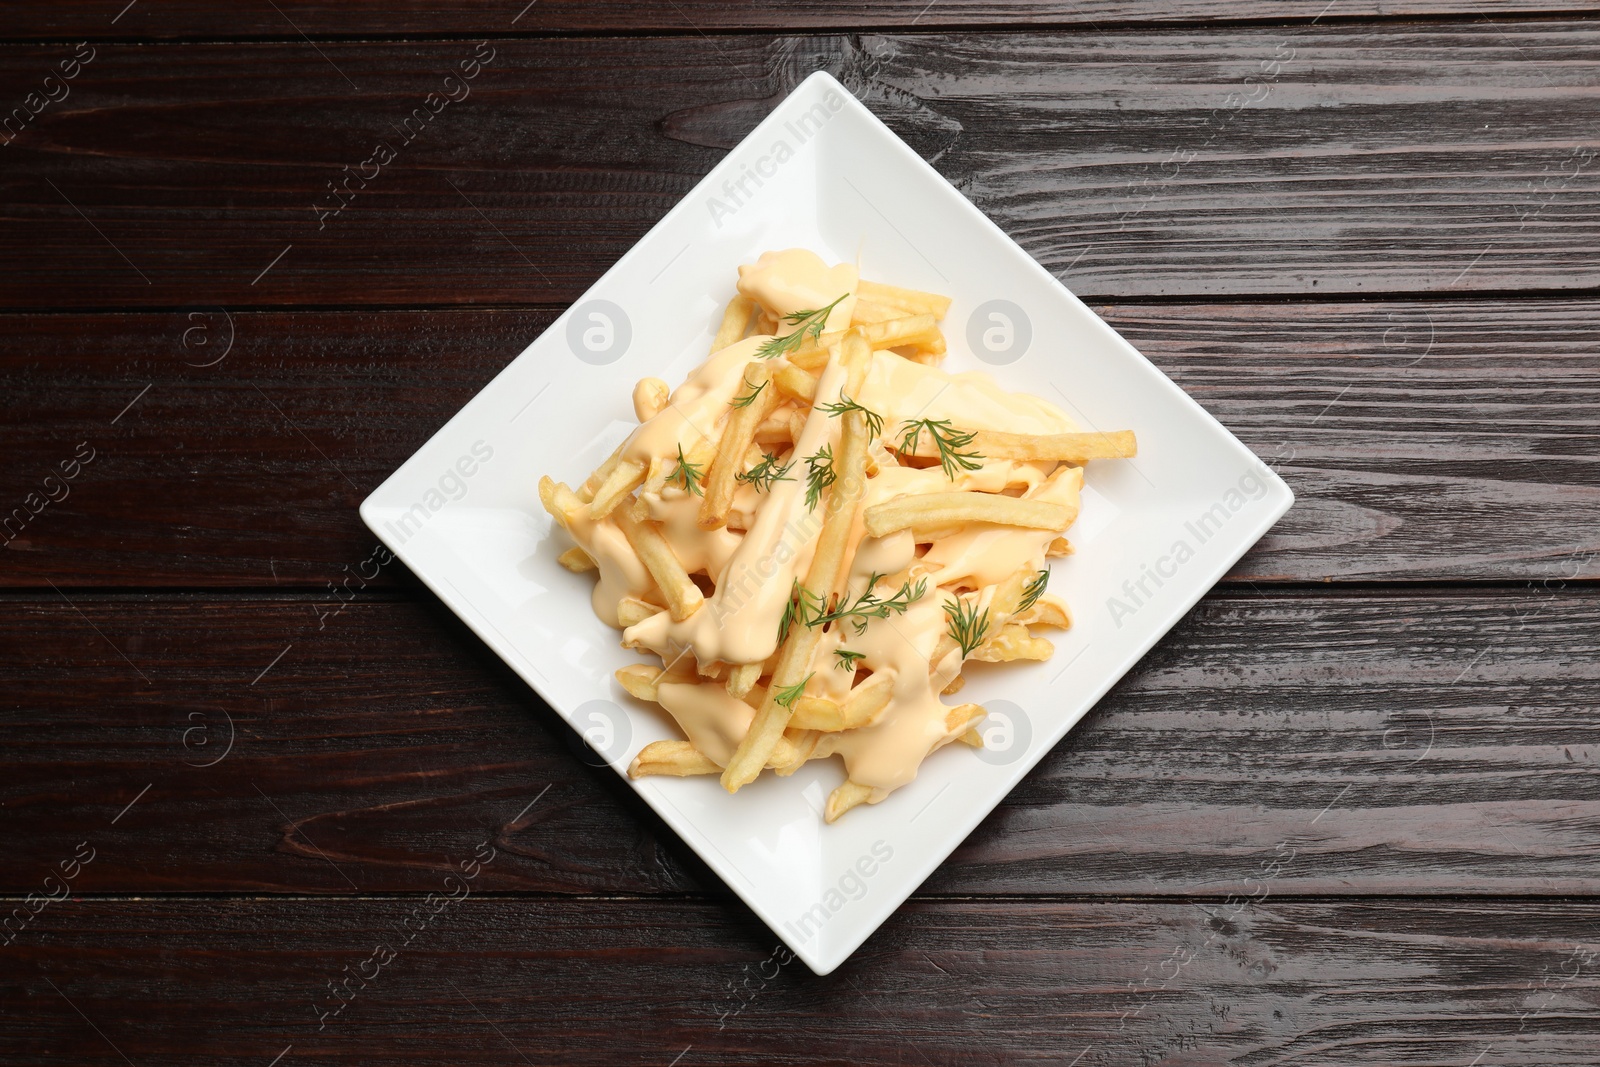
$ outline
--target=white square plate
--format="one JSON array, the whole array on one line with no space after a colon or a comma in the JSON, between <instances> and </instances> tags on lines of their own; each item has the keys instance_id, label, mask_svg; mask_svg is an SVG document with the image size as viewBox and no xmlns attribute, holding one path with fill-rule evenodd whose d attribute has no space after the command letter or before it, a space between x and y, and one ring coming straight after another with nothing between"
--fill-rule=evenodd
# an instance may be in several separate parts
<instances>
[{"instance_id":1,"label":"white square plate","mask_svg":"<svg viewBox=\"0 0 1600 1067\"><path fill-rule=\"evenodd\" d=\"M948 368L989 370L1008 389L1036 393L1058 404L1086 428L1136 430L1139 458L1089 466L1071 557L1055 561L1051 590L1067 600L1077 620L1049 662L974 669L960 698L989 707L984 750L954 744L930 756L914 783L827 826L820 815L827 793L844 779L838 760L814 761L788 779L766 775L731 798L714 779L651 778L629 783L813 970L824 975L841 963L896 909L1018 781L1292 504L1292 492L1256 457L1016 245L830 76L818 72L804 82L621 260L362 504L360 515L385 544L572 725L619 775L646 742L679 735L666 717L627 698L611 674L637 659L590 610L591 577L567 573L555 559L569 544L540 507L535 484L543 472L575 485L607 456L633 424L630 389L644 375L678 382L704 358L740 265L770 248L809 247L831 262L858 260L864 277L950 294Z\"/></svg>"}]
</instances>

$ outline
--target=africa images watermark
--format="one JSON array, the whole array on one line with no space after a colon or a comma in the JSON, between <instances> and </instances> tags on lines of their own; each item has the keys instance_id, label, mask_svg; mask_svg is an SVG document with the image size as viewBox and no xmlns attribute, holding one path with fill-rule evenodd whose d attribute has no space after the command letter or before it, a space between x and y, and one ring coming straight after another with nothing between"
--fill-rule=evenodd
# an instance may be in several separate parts
<instances>
[{"instance_id":1,"label":"africa images watermark","mask_svg":"<svg viewBox=\"0 0 1600 1067\"><path fill-rule=\"evenodd\" d=\"M468 494L468 482L494 455L494 447L481 439L470 445L470 453L461 456L440 475L434 486L430 488L400 516L397 522L385 521L383 526L402 545L421 530L433 515L444 509L449 502L462 499Z\"/></svg>"},{"instance_id":2,"label":"africa images watermark","mask_svg":"<svg viewBox=\"0 0 1600 1067\"><path fill-rule=\"evenodd\" d=\"M868 853L862 855L807 909L801 912L792 920L784 920L784 928L798 942L813 940L832 917L845 907L846 902L862 900L868 892L869 882L894 855L894 848L880 838L870 846Z\"/></svg>"},{"instance_id":3,"label":"africa images watermark","mask_svg":"<svg viewBox=\"0 0 1600 1067\"><path fill-rule=\"evenodd\" d=\"M19 506L12 508L10 512L0 517L0 535L8 545L22 534L26 527L52 503L60 503L70 495L72 482L97 455L96 450L86 441L77 445L72 456L57 463L58 472L53 472L43 477L38 490L28 492Z\"/></svg>"},{"instance_id":4,"label":"africa images watermark","mask_svg":"<svg viewBox=\"0 0 1600 1067\"><path fill-rule=\"evenodd\" d=\"M328 219L338 216L369 184L380 176L384 168L398 158L400 151L411 144L437 115L451 104L465 101L471 94L471 83L496 56L496 50L485 41L479 43L472 57L458 62L459 77L453 73L444 76L443 91L432 91L396 126L391 124L398 136L398 148L386 140L378 140L369 157L353 168L345 164L341 179L327 181L330 204L324 204L320 198L311 206L319 221L319 230L325 229Z\"/></svg>"},{"instance_id":5,"label":"africa images watermark","mask_svg":"<svg viewBox=\"0 0 1600 1067\"><path fill-rule=\"evenodd\" d=\"M71 93L71 83L97 55L97 50L85 41L79 44L71 56L58 62L55 71L43 78L40 88L26 94L21 104L0 118L0 147L9 146L51 104L64 102Z\"/></svg>"},{"instance_id":6,"label":"africa images watermark","mask_svg":"<svg viewBox=\"0 0 1600 1067\"><path fill-rule=\"evenodd\" d=\"M1119 630L1125 619L1134 615L1153 599L1166 582L1175 577L1181 568L1195 557L1199 548L1215 537L1249 502L1261 500L1268 493L1270 469L1258 459L1254 466L1243 473L1234 484L1228 486L1219 499L1183 524L1184 535L1177 538L1165 554L1141 565L1138 577L1124 581L1120 594L1108 597L1106 607Z\"/></svg>"},{"instance_id":7,"label":"africa images watermark","mask_svg":"<svg viewBox=\"0 0 1600 1067\"><path fill-rule=\"evenodd\" d=\"M756 158L753 164L743 164L739 174L722 182L722 197L713 194L706 202L710 217L720 230L725 219L732 217L777 173L779 168L795 156L799 148L813 138L829 120L843 108L844 100L837 90L829 88L820 102L814 104L795 120L786 121L782 133L772 143L766 152Z\"/></svg>"}]
</instances>

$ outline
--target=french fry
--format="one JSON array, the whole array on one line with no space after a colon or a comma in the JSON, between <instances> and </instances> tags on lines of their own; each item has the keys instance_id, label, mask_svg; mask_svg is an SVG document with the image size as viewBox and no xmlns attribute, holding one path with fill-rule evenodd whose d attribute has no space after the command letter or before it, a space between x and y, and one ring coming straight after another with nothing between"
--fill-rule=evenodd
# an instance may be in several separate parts
<instances>
[{"instance_id":1,"label":"french fry","mask_svg":"<svg viewBox=\"0 0 1600 1067\"><path fill-rule=\"evenodd\" d=\"M654 523L636 521L626 509L618 509L616 522L636 554L660 587L674 621L683 621L702 606L705 597L690 578L670 546Z\"/></svg>"},{"instance_id":2,"label":"french fry","mask_svg":"<svg viewBox=\"0 0 1600 1067\"><path fill-rule=\"evenodd\" d=\"M852 729L871 724L888 705L893 690L893 677L887 674L876 674L851 690L843 705L819 698L801 697L796 703L790 722L790 727L828 732L835 732Z\"/></svg>"},{"instance_id":3,"label":"french fry","mask_svg":"<svg viewBox=\"0 0 1600 1067\"><path fill-rule=\"evenodd\" d=\"M851 325L869 324L905 316L905 312L900 309L864 301L858 300L853 308Z\"/></svg>"},{"instance_id":4,"label":"french fry","mask_svg":"<svg viewBox=\"0 0 1600 1067\"><path fill-rule=\"evenodd\" d=\"M810 404L815 394L817 383L816 376L790 363L785 362L774 373L775 386L784 396Z\"/></svg>"},{"instance_id":5,"label":"french fry","mask_svg":"<svg viewBox=\"0 0 1600 1067\"><path fill-rule=\"evenodd\" d=\"M867 508L864 517L864 527L868 536L879 537L905 529L934 527L956 523L990 523L1046 530L1063 530L1075 520L1077 509L1067 505L980 492L951 492L903 496Z\"/></svg>"},{"instance_id":6,"label":"french fry","mask_svg":"<svg viewBox=\"0 0 1600 1067\"><path fill-rule=\"evenodd\" d=\"M1053 596L1046 594L1038 599L1035 604L1014 617L1013 621L1025 625L1038 625L1064 629L1071 628L1071 615L1065 603Z\"/></svg>"},{"instance_id":7,"label":"french fry","mask_svg":"<svg viewBox=\"0 0 1600 1067\"><path fill-rule=\"evenodd\" d=\"M869 435L862 411L848 411L843 415L840 444L836 454L836 480L828 492L823 524L803 586L813 594L827 600L848 563L845 557L851 531L865 487L865 464ZM779 659L763 702L722 776L723 787L731 793L753 780L764 766L787 725L792 711L793 699L788 706L779 703L779 696L809 678L811 661L821 637L820 628L798 623L792 626L779 651ZM841 346L840 358L857 388L864 377L871 350L858 330L850 332Z\"/></svg>"},{"instance_id":8,"label":"french fry","mask_svg":"<svg viewBox=\"0 0 1600 1067\"><path fill-rule=\"evenodd\" d=\"M967 447L987 460L1056 461L1079 465L1090 460L1116 458L1133 458L1137 453L1136 437L1132 431L1117 431L1106 433L1072 433L1041 435L978 430ZM932 434L923 434L918 437L913 455L924 458L937 457L939 453Z\"/></svg>"},{"instance_id":9,"label":"french fry","mask_svg":"<svg viewBox=\"0 0 1600 1067\"><path fill-rule=\"evenodd\" d=\"M757 663L737 665L729 672L726 687L729 694L741 699L748 695L759 680L762 672L762 663Z\"/></svg>"},{"instance_id":10,"label":"french fry","mask_svg":"<svg viewBox=\"0 0 1600 1067\"><path fill-rule=\"evenodd\" d=\"M826 822L832 824L847 812L860 804L870 802L876 792L872 787L848 780L831 792L827 801L824 816Z\"/></svg>"},{"instance_id":11,"label":"french fry","mask_svg":"<svg viewBox=\"0 0 1600 1067\"><path fill-rule=\"evenodd\" d=\"M578 516L587 506L565 483L556 482L547 475L541 477L538 487L541 502L549 514L564 528L569 528L571 518Z\"/></svg>"},{"instance_id":12,"label":"french fry","mask_svg":"<svg viewBox=\"0 0 1600 1067\"><path fill-rule=\"evenodd\" d=\"M931 313L935 318L943 319L950 309L951 297L864 280L858 282L856 293L859 300L901 309L913 313Z\"/></svg>"},{"instance_id":13,"label":"french fry","mask_svg":"<svg viewBox=\"0 0 1600 1067\"><path fill-rule=\"evenodd\" d=\"M970 659L986 662L1007 662L1019 660L1044 660L1050 658L1054 650L1053 644L1046 639L1032 637L1026 626L1009 622L991 633L971 654Z\"/></svg>"},{"instance_id":14,"label":"french fry","mask_svg":"<svg viewBox=\"0 0 1600 1067\"><path fill-rule=\"evenodd\" d=\"M630 664L615 671L614 676L620 685L631 695L639 699L654 703L658 701L658 685L663 673L662 669L643 664Z\"/></svg>"},{"instance_id":15,"label":"french fry","mask_svg":"<svg viewBox=\"0 0 1600 1067\"><path fill-rule=\"evenodd\" d=\"M640 599L633 597L625 597L618 603L618 614L620 626L625 629L641 622L659 613L663 609Z\"/></svg>"},{"instance_id":16,"label":"french fry","mask_svg":"<svg viewBox=\"0 0 1600 1067\"><path fill-rule=\"evenodd\" d=\"M929 342L940 333L932 315L921 314L851 328L851 330L826 333L814 338L808 337L788 357L791 363L807 370L816 370L826 365L830 349L841 342L848 333L855 333L862 337L873 351Z\"/></svg>"},{"instance_id":17,"label":"french fry","mask_svg":"<svg viewBox=\"0 0 1600 1067\"><path fill-rule=\"evenodd\" d=\"M1051 541L1046 550L1046 556L1061 557L1072 555L1075 551L1070 541L1064 537L1057 537Z\"/></svg>"},{"instance_id":18,"label":"french fry","mask_svg":"<svg viewBox=\"0 0 1600 1067\"><path fill-rule=\"evenodd\" d=\"M723 319L712 342L711 351L714 353L736 342L744 337L756 308L754 301L739 293L731 299L726 307Z\"/></svg>"},{"instance_id":19,"label":"french fry","mask_svg":"<svg viewBox=\"0 0 1600 1067\"><path fill-rule=\"evenodd\" d=\"M597 520L605 518L636 489L644 483L648 469L645 464L629 460L621 460L598 488L589 506L590 517Z\"/></svg>"},{"instance_id":20,"label":"french fry","mask_svg":"<svg viewBox=\"0 0 1600 1067\"><path fill-rule=\"evenodd\" d=\"M947 730L953 734L963 733L967 730L975 727L987 714L986 709L980 704L967 703L953 707L948 710L945 717Z\"/></svg>"},{"instance_id":21,"label":"french fry","mask_svg":"<svg viewBox=\"0 0 1600 1067\"><path fill-rule=\"evenodd\" d=\"M945 684L941 690L941 694L946 695L952 695L960 691L965 686L965 679L961 674L957 674Z\"/></svg>"},{"instance_id":22,"label":"french fry","mask_svg":"<svg viewBox=\"0 0 1600 1067\"><path fill-rule=\"evenodd\" d=\"M683 777L718 773L720 769L711 759L700 752L688 741L674 740L663 740L650 743L643 748L630 764L628 774L631 779L660 775Z\"/></svg>"},{"instance_id":23,"label":"french fry","mask_svg":"<svg viewBox=\"0 0 1600 1067\"><path fill-rule=\"evenodd\" d=\"M738 395L754 398L742 406L733 407L704 481L698 524L701 529L711 530L725 526L736 485L736 477L742 470L745 453L752 443L756 429L778 402L777 390L771 386L773 368L769 362L755 361L743 373L743 387Z\"/></svg>"},{"instance_id":24,"label":"french fry","mask_svg":"<svg viewBox=\"0 0 1600 1067\"><path fill-rule=\"evenodd\" d=\"M961 735L960 741L972 747L982 749L984 746L982 735L974 728L970 728Z\"/></svg>"},{"instance_id":25,"label":"french fry","mask_svg":"<svg viewBox=\"0 0 1600 1067\"><path fill-rule=\"evenodd\" d=\"M581 573L596 570L597 564L583 548L575 546L560 554L557 561L564 568L575 573Z\"/></svg>"},{"instance_id":26,"label":"french fry","mask_svg":"<svg viewBox=\"0 0 1600 1067\"><path fill-rule=\"evenodd\" d=\"M632 401L636 417L641 424L658 415L667 405L670 399L670 389L666 382L659 378L647 377L637 382L632 395Z\"/></svg>"},{"instance_id":27,"label":"french fry","mask_svg":"<svg viewBox=\"0 0 1600 1067\"><path fill-rule=\"evenodd\" d=\"M607 478L620 460L627 443L626 439L619 444L602 464L591 473L589 477L578 489L578 495L586 502L591 501L595 491Z\"/></svg>"}]
</instances>

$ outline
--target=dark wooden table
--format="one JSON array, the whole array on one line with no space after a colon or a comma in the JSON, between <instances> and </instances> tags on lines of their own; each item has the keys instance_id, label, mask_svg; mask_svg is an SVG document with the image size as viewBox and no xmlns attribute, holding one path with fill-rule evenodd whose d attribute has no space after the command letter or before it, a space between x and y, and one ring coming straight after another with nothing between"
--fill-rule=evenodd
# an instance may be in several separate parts
<instances>
[{"instance_id":1,"label":"dark wooden table","mask_svg":"<svg viewBox=\"0 0 1600 1067\"><path fill-rule=\"evenodd\" d=\"M1600 1063L1600 25L1591 6L1554 0L1000 0L459 4L444 0L100 0L72 5L0 1L0 367L4 734L0 752L0 1064L616 1064L1547 1065ZM1122 682L851 961L824 979L782 962L774 938L612 774L586 767L558 719L398 564L373 572L356 504L686 192L788 89L814 68L830 69L968 196L1279 471L1300 497L1287 519ZM473 85L335 215L331 191L458 63L492 53ZM486 840L497 851L466 899L440 906L451 870ZM406 922L418 936L380 967L372 953Z\"/></svg>"}]
</instances>

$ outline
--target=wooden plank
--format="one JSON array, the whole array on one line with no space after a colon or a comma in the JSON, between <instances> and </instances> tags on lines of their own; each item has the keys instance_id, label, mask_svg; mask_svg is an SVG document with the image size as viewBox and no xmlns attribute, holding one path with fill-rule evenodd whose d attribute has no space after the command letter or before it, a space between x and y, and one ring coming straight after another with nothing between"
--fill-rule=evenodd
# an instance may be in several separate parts
<instances>
[{"instance_id":1,"label":"wooden plank","mask_svg":"<svg viewBox=\"0 0 1600 1067\"><path fill-rule=\"evenodd\" d=\"M226 313L215 310L164 314L8 316L0 336L0 421L28 430L13 435L0 485L6 563L0 583L8 586L209 585L326 589L360 567L377 545L356 514L357 504L553 319L541 310ZM1233 573L1237 580L1564 579L1600 575L1600 301L1493 300L1466 302L1101 306L1106 318L1288 480L1299 496L1294 510ZM60 500L45 504L46 478L82 446L94 454ZM392 585L392 567L373 581Z\"/></svg>"},{"instance_id":2,"label":"wooden plank","mask_svg":"<svg viewBox=\"0 0 1600 1067\"><path fill-rule=\"evenodd\" d=\"M98 303L118 306L467 303L571 300L622 254L810 70L831 69L969 197L1083 296L1120 297L1593 288L1600 280L1594 131L1600 108L1600 27L1592 22L1466 23L912 35L567 38L494 41L468 96L402 135L400 122L480 47L469 41L98 45L63 102L47 106L8 143L0 190L10 208L0 235L0 304L11 307L71 307L90 286ZM0 48L0 99L26 100L69 46Z\"/></svg>"},{"instance_id":3,"label":"wooden plank","mask_svg":"<svg viewBox=\"0 0 1600 1067\"><path fill-rule=\"evenodd\" d=\"M262 1067L268 1063L451 1064L1065 1064L1434 1065L1443 1064L1590 1065L1600 1034L1600 985L1595 972L1600 903L1585 902L1321 902L1267 898L1232 913L1214 903L919 901L907 905L832 976L818 979L788 957L740 905L677 901L567 901L467 897L420 924L418 899L70 901L42 912L33 938L0 956L0 987L11 1010L0 1039L0 1064L121 1063Z\"/></svg>"},{"instance_id":4,"label":"wooden plank","mask_svg":"<svg viewBox=\"0 0 1600 1067\"><path fill-rule=\"evenodd\" d=\"M1164 23L1269 20L1293 24L1377 17L1502 17L1589 11L1588 5L1572 0L1344 0L1325 6L1280 0L1086 0L1066 6L1037 0L863 0L741 4L718 0L683 0L670 4L617 0L603 5L557 0L491 10L482 5L421 0L285 3L277 6L249 0L221 9L193 0L128 6L112 0L91 5L57 6L6 0L0 4L0 22L8 39L240 37L363 36L444 33L492 35L507 33L638 31L668 32L741 30L858 29L864 27L932 27L1007 24L1098 27L1119 23Z\"/></svg>"},{"instance_id":5,"label":"wooden plank","mask_svg":"<svg viewBox=\"0 0 1600 1067\"><path fill-rule=\"evenodd\" d=\"M99 852L76 892L421 892L486 837L505 854L482 884L497 891L726 892L611 771L586 768L573 735L441 605L358 597L336 616L306 599L72 595L71 603L11 597L0 622L8 658L7 743L0 751L0 794L9 842L0 891L28 892L83 840ZM1501 594L1220 596L1203 601L1020 786L924 888L949 894L1253 893L1265 866L1288 856L1274 892L1366 894L1572 894L1600 892L1597 850L1600 665L1593 653L1600 597L1539 591ZM1031 730L1049 709L1023 707L1012 715Z\"/></svg>"}]
</instances>

